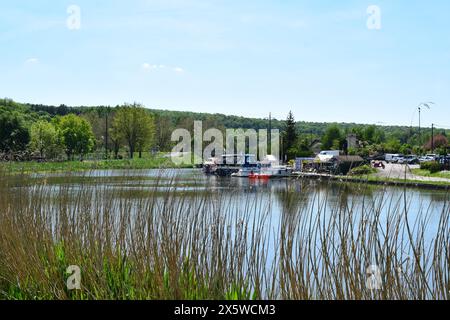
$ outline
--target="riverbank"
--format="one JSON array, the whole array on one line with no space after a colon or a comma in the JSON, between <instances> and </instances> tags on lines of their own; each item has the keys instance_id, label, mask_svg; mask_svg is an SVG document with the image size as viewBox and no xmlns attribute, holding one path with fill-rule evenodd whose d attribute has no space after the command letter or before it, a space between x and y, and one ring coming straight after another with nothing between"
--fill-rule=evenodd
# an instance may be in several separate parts
<instances>
[{"instance_id":1,"label":"riverbank","mask_svg":"<svg viewBox=\"0 0 450 320\"><path fill-rule=\"evenodd\" d=\"M140 158L128 159L120 159L96 160L74 161L50 162L6 162L0 163L0 167L4 168L6 171L14 173L32 173L55 172L62 172L66 171L71 172L78 171L101 170L119 170L142 169L153 169L176 168L192 168L192 166L178 166L173 163L170 158L159 156Z\"/></svg>"},{"instance_id":2,"label":"riverbank","mask_svg":"<svg viewBox=\"0 0 450 320\"><path fill-rule=\"evenodd\" d=\"M296 178L300 178L313 179L334 181L343 182L355 183L362 184L385 185L401 187L416 188L421 188L441 190L450 190L450 182L440 181L428 181L412 180L396 178L381 178L374 175L364 176L340 176L325 174L295 173L293 176Z\"/></svg>"},{"instance_id":3,"label":"riverbank","mask_svg":"<svg viewBox=\"0 0 450 320\"><path fill-rule=\"evenodd\" d=\"M24 173L69 172L76 172L94 170L131 170L160 169L173 169L192 168L192 165L186 165L178 166L173 163L170 158L159 155L154 157L136 158L132 159L71 161L57 162L8 162L0 163L0 167L5 171L13 173ZM294 173L291 177L296 178L318 179L342 182L359 183L364 183L378 185L387 185L414 188L424 188L431 189L450 190L450 179L443 178L435 175L427 175L418 168L408 166L388 164L384 170L379 169L375 174L355 176L343 176L327 174L305 173ZM424 175L416 174L420 173Z\"/></svg>"},{"instance_id":4,"label":"riverbank","mask_svg":"<svg viewBox=\"0 0 450 320\"><path fill-rule=\"evenodd\" d=\"M450 179L450 171L443 171L435 173L431 173L429 170L425 170L418 168L420 169L412 169L412 173L418 176L426 177L439 178Z\"/></svg>"},{"instance_id":5,"label":"riverbank","mask_svg":"<svg viewBox=\"0 0 450 320\"><path fill-rule=\"evenodd\" d=\"M426 176L417 174L420 170L419 166L413 166L397 164L386 164L385 169L378 169L375 173L367 175L351 176L339 176L327 174L321 174L299 173L296 174L297 177L317 179L326 179L334 181L364 183L380 185L386 185L418 188L437 189L450 190L450 179L444 178L440 176L436 176L430 175Z\"/></svg>"}]
</instances>

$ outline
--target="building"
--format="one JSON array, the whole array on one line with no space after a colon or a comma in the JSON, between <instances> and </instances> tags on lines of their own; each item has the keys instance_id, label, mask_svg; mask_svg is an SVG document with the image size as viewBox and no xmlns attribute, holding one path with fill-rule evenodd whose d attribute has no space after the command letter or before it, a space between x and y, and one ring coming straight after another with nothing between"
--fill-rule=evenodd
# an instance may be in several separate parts
<instances>
[{"instance_id":1,"label":"building","mask_svg":"<svg viewBox=\"0 0 450 320\"><path fill-rule=\"evenodd\" d=\"M354 149L359 148L359 141L356 134L348 134L347 137L347 148L351 148Z\"/></svg>"}]
</instances>

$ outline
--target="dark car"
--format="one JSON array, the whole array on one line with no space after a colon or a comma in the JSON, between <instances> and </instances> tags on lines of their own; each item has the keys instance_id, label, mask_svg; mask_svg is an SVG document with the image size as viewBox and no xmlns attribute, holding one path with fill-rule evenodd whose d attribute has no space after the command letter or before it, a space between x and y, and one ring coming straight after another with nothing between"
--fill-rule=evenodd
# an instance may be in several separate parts
<instances>
[{"instance_id":1,"label":"dark car","mask_svg":"<svg viewBox=\"0 0 450 320\"><path fill-rule=\"evenodd\" d=\"M404 159L404 163L411 164L409 165L419 164L420 162L418 157L414 155L409 155L411 156L405 156Z\"/></svg>"}]
</instances>

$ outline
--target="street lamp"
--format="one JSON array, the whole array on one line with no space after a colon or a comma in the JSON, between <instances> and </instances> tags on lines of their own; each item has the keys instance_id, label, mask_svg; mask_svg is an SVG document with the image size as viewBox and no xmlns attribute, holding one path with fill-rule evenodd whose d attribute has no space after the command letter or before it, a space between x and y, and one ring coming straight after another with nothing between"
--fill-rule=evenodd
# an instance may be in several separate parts
<instances>
[{"instance_id":1,"label":"street lamp","mask_svg":"<svg viewBox=\"0 0 450 320\"><path fill-rule=\"evenodd\" d=\"M434 102L421 102L423 103L419 104L417 108L419 113L419 144L423 143L422 142L421 129L421 112L423 108L431 109L431 105L434 105Z\"/></svg>"}]
</instances>

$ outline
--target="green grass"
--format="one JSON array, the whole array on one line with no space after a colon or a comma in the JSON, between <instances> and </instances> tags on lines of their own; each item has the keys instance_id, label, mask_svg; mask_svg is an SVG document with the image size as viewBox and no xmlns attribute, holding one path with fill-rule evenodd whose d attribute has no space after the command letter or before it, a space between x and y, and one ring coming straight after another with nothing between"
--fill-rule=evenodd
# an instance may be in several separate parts
<instances>
[{"instance_id":1,"label":"green grass","mask_svg":"<svg viewBox=\"0 0 450 320\"><path fill-rule=\"evenodd\" d=\"M0 163L6 170L14 172L25 173L48 172L61 172L65 171L70 172L76 171L99 170L108 170L149 169L172 168L192 168L192 166L178 166L173 163L170 158L165 158L161 156L157 156L153 157L149 157L129 159L111 160L95 160L75 161L53 162L14 162Z\"/></svg>"},{"instance_id":2,"label":"green grass","mask_svg":"<svg viewBox=\"0 0 450 320\"><path fill-rule=\"evenodd\" d=\"M444 186L450 186L450 182L440 181L425 181L408 179L390 178L379 177L374 175L365 175L361 176L353 176L349 177L349 176L340 177L343 181L347 181L351 182L353 181L359 183L364 181L381 184L386 183L394 183L399 185L403 184L413 186L437 186L439 187Z\"/></svg>"},{"instance_id":3,"label":"green grass","mask_svg":"<svg viewBox=\"0 0 450 320\"><path fill-rule=\"evenodd\" d=\"M450 187L450 182L442 181L425 181L409 179L390 178L380 177L373 174L366 174L364 175L342 176L331 176L330 179L332 180L336 180L344 182L361 183L386 184L384 183L399 185L403 185L415 187L418 186L418 187L422 186L431 187L435 186L438 187Z\"/></svg>"},{"instance_id":4,"label":"green grass","mask_svg":"<svg viewBox=\"0 0 450 320\"><path fill-rule=\"evenodd\" d=\"M450 179L450 171L445 171L434 173L430 173L430 171L429 170L417 169L413 169L412 172L416 175L420 176L429 177L445 178Z\"/></svg>"}]
</instances>

